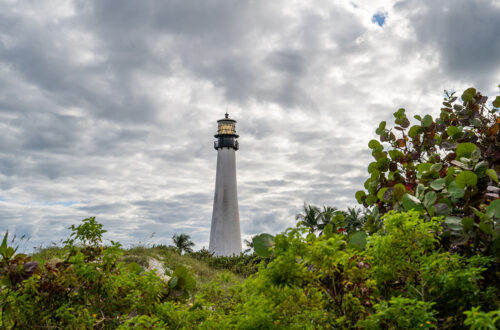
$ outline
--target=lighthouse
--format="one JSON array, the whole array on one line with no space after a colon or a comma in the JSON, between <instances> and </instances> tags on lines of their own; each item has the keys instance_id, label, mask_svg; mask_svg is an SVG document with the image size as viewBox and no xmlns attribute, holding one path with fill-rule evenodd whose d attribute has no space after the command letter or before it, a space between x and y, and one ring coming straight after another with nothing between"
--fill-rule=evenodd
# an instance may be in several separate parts
<instances>
[{"instance_id":1,"label":"lighthouse","mask_svg":"<svg viewBox=\"0 0 500 330\"><path fill-rule=\"evenodd\" d=\"M239 215L237 193L236 164L236 152L239 148L235 127L236 121L230 118L226 112L225 118L218 120L218 131L215 137L214 147L217 151L217 166L214 198L210 237L209 250L215 256L229 256L238 255L242 252Z\"/></svg>"}]
</instances>

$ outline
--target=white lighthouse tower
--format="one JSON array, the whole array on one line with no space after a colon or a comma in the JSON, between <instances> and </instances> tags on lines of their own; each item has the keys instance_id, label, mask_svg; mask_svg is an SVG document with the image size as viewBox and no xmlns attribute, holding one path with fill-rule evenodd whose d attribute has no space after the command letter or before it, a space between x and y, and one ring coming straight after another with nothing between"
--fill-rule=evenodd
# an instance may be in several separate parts
<instances>
[{"instance_id":1,"label":"white lighthouse tower","mask_svg":"<svg viewBox=\"0 0 500 330\"><path fill-rule=\"evenodd\" d=\"M210 237L209 250L216 256L229 256L238 255L242 252L239 215L237 194L236 163L235 154L239 147L235 127L236 121L230 118L226 112L224 119L218 120L218 133L214 136L218 139L214 143L214 147L217 151L217 167L213 211Z\"/></svg>"}]
</instances>

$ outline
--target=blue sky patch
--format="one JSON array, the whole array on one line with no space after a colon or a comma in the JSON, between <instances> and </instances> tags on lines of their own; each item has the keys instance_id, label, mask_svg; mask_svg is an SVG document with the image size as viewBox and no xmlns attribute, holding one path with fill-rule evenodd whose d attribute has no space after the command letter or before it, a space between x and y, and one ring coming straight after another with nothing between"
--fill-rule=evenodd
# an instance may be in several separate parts
<instances>
[{"instance_id":1,"label":"blue sky patch","mask_svg":"<svg viewBox=\"0 0 500 330\"><path fill-rule=\"evenodd\" d=\"M374 23L378 23L377 24L382 27L383 26L385 22L386 16L384 13L378 12L380 13L377 13L372 16L372 20L370 20Z\"/></svg>"}]
</instances>

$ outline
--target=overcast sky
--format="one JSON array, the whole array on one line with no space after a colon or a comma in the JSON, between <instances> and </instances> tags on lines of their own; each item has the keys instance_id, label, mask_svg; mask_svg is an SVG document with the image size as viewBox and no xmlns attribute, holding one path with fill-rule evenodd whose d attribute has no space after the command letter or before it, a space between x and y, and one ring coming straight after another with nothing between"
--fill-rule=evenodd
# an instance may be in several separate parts
<instances>
[{"instance_id":1,"label":"overcast sky","mask_svg":"<svg viewBox=\"0 0 500 330\"><path fill-rule=\"evenodd\" d=\"M67 227L93 215L109 230L104 237L127 244L170 244L173 233L188 233L199 248L208 246L215 179L216 152L212 147L218 121L227 110L237 121L240 149L237 153L238 189L242 237L264 232L277 233L292 225L304 202L343 208L356 205L353 193L362 188L371 156L367 146L380 120L391 120L393 112L403 106L409 114L438 114L444 89L460 91L473 85L487 95L496 95L500 81L500 0L320 1L251 1L187 0L25 1L1 0L0 5L0 229L31 237L25 248L58 242L69 234Z\"/></svg>"}]
</instances>

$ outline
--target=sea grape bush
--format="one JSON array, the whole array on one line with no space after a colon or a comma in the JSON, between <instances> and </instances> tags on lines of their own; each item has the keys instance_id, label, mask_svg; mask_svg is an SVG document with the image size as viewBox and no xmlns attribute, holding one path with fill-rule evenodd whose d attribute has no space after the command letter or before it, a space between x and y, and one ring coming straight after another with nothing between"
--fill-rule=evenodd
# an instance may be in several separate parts
<instances>
[{"instance_id":1,"label":"sea grape bush","mask_svg":"<svg viewBox=\"0 0 500 330\"><path fill-rule=\"evenodd\" d=\"M485 253L496 256L500 251L500 206L499 195L500 151L499 118L500 96L497 96L489 108L487 98L473 88L468 88L461 96L461 103L454 93L445 92L445 97L439 118L415 116L419 123L411 126L403 108L394 113L395 121L395 128L388 128L384 120L376 130L379 139L370 141L368 145L375 160L367 166L370 176L364 184L365 190L361 190L356 193L357 201L367 207L373 207L375 215L368 220L367 229L374 232L381 226L379 215L391 210L418 210L428 218L435 216L445 216L446 229L443 233L444 237L449 236L449 243L455 247L470 253Z\"/></svg>"}]
</instances>

